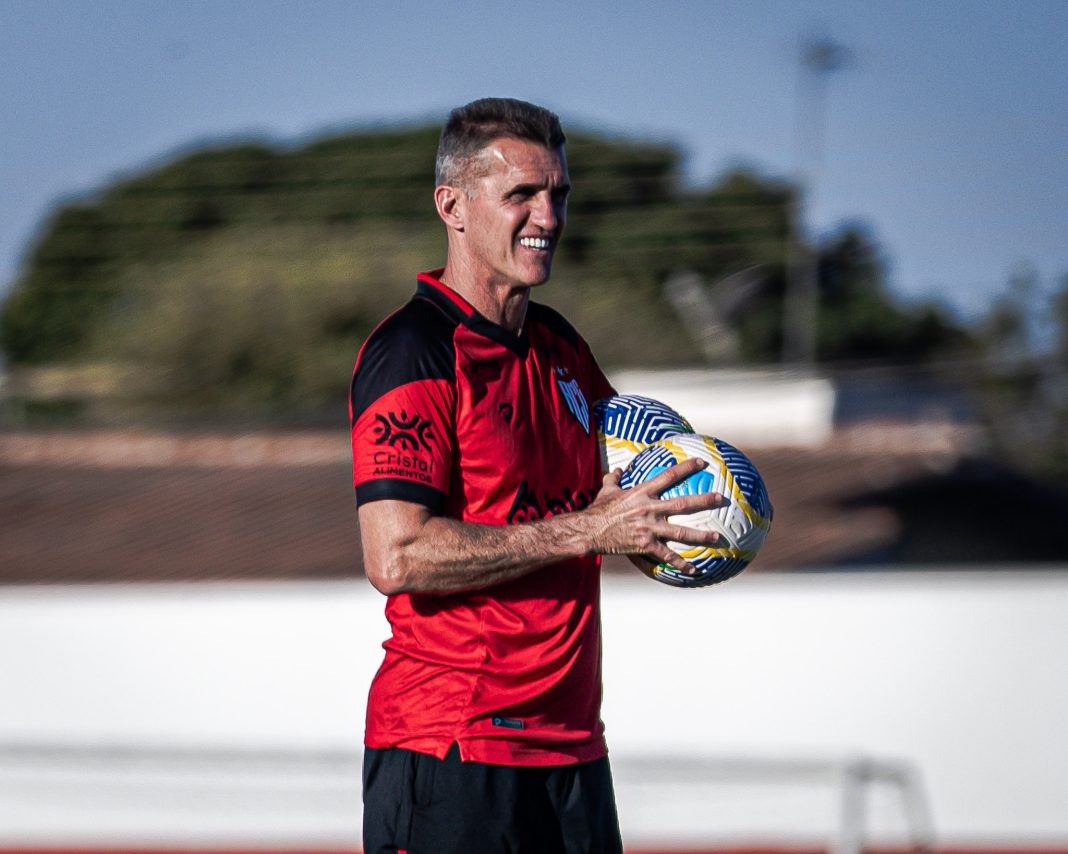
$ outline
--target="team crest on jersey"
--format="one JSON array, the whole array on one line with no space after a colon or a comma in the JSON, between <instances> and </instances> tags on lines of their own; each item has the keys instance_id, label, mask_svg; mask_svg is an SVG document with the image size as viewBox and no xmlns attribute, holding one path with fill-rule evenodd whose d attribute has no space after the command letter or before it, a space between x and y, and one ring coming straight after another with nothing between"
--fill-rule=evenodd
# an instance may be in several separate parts
<instances>
[{"instance_id":1,"label":"team crest on jersey","mask_svg":"<svg viewBox=\"0 0 1068 854\"><path fill-rule=\"evenodd\" d=\"M590 410L585 397L576 379L570 378L567 369L562 367L558 367L554 369L557 384L564 398L569 410L583 428L588 435L590 431Z\"/></svg>"}]
</instances>

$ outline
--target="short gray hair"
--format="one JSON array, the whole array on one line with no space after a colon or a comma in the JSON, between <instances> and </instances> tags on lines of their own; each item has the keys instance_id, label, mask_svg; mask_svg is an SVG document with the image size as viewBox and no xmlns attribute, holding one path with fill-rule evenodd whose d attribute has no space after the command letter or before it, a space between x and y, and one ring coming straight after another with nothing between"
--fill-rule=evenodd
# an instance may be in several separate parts
<instances>
[{"instance_id":1,"label":"short gray hair","mask_svg":"<svg viewBox=\"0 0 1068 854\"><path fill-rule=\"evenodd\" d=\"M507 137L535 142L551 150L564 145L566 139L557 115L547 109L524 101L507 98L484 98L455 109L450 114L440 136L435 167L435 184L463 184L472 161L494 140Z\"/></svg>"}]
</instances>

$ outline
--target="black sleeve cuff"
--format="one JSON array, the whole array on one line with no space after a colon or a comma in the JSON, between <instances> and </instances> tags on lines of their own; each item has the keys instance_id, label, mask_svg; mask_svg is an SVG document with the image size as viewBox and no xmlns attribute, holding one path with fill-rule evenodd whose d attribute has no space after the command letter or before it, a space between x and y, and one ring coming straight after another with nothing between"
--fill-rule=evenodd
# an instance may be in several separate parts
<instances>
[{"instance_id":1,"label":"black sleeve cuff","mask_svg":"<svg viewBox=\"0 0 1068 854\"><path fill-rule=\"evenodd\" d=\"M424 505L434 514L439 514L444 504L445 494L435 488L408 480L395 478L384 478L368 481L356 487L355 492L357 506L378 500L402 500Z\"/></svg>"}]
</instances>

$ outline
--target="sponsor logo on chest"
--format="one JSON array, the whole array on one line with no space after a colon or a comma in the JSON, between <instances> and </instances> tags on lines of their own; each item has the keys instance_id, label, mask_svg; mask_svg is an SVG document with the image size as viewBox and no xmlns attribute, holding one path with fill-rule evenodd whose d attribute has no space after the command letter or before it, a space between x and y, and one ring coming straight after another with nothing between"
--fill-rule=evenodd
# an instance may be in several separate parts
<instances>
[{"instance_id":1,"label":"sponsor logo on chest","mask_svg":"<svg viewBox=\"0 0 1068 854\"><path fill-rule=\"evenodd\" d=\"M513 499L507 518L508 523L529 522L583 509L589 505L595 496L592 491L564 487L557 493L542 492L540 496L531 489L525 478L520 484Z\"/></svg>"}]
</instances>

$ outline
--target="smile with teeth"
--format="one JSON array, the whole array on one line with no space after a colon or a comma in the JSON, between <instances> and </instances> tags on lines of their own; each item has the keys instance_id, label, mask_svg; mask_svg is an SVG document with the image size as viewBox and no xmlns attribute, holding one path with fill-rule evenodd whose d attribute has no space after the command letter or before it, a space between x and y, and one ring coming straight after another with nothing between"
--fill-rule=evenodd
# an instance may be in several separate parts
<instances>
[{"instance_id":1,"label":"smile with teeth","mask_svg":"<svg viewBox=\"0 0 1068 854\"><path fill-rule=\"evenodd\" d=\"M519 239L520 244L528 248L540 250L544 250L549 248L550 242L548 238L536 237L524 237Z\"/></svg>"}]
</instances>

